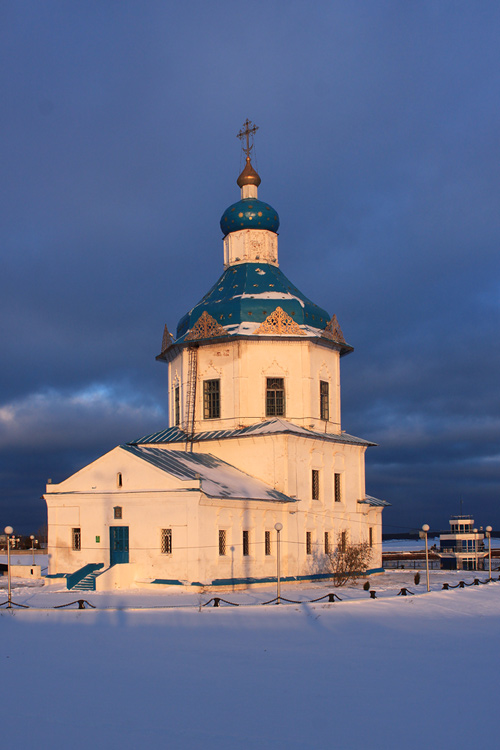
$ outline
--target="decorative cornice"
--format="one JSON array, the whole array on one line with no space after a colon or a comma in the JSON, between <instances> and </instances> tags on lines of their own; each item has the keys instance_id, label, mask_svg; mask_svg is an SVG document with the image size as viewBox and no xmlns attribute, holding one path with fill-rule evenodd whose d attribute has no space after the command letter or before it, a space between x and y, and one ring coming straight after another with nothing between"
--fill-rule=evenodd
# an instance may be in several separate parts
<instances>
[{"instance_id":1,"label":"decorative cornice","mask_svg":"<svg viewBox=\"0 0 500 750\"><path fill-rule=\"evenodd\" d=\"M305 333L295 321L294 321L279 305L254 332L254 334L267 334L290 335L305 335Z\"/></svg>"},{"instance_id":2,"label":"decorative cornice","mask_svg":"<svg viewBox=\"0 0 500 750\"><path fill-rule=\"evenodd\" d=\"M340 343L346 344L341 328L337 319L336 315L333 315L332 319L328 322L322 334L324 337Z\"/></svg>"},{"instance_id":3,"label":"decorative cornice","mask_svg":"<svg viewBox=\"0 0 500 750\"><path fill-rule=\"evenodd\" d=\"M205 311L204 310L191 330L185 338L186 341L191 340L203 339L215 337L228 334L227 333L226 329L219 324L212 316Z\"/></svg>"}]
</instances>

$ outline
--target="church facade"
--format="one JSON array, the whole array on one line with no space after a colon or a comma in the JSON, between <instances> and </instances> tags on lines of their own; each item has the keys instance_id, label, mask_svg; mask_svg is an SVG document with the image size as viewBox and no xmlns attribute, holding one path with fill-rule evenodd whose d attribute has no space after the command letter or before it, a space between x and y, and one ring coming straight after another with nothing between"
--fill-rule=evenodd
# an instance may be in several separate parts
<instances>
[{"instance_id":1,"label":"church facade","mask_svg":"<svg viewBox=\"0 0 500 750\"><path fill-rule=\"evenodd\" d=\"M351 352L337 320L304 296L284 275L278 265L278 215L272 206L258 198L259 177L251 163L250 137L255 131L247 121L240 135L246 139L246 165L237 182L242 194L239 200L224 211L221 220L224 272L202 300L180 319L174 339L166 327L158 360L168 366L169 398L169 428L119 446L59 484L47 484L45 496L48 508L50 575L91 573L98 589L154 584L220 587L273 580L276 575L277 533L281 543L281 572L284 579L296 580L328 576L328 555L339 541L368 542L371 548L370 570L381 569L382 511L387 503L365 494L365 451L372 443L345 433L341 428L340 358Z\"/></svg>"}]
</instances>

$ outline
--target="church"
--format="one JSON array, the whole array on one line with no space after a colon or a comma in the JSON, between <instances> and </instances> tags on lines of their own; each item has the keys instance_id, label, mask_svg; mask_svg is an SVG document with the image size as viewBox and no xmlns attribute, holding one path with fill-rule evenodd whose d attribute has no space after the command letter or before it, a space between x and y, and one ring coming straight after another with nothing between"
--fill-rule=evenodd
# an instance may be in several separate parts
<instances>
[{"instance_id":1,"label":"church","mask_svg":"<svg viewBox=\"0 0 500 750\"><path fill-rule=\"evenodd\" d=\"M101 590L151 585L160 586L228 587L276 580L278 533L282 580L293 581L328 578L328 556L338 543L367 541L371 549L370 572L381 571L382 510L388 503L365 494L365 451L372 443L341 430L340 359L352 352L337 319L308 299L281 271L278 262L278 212L257 196L261 180L252 163L253 136L257 128L247 120L239 134L247 162L237 181L241 198L225 210L220 221L223 237L223 273L206 295L180 319L174 338L165 326L159 361L168 366L169 428L123 443L59 484L47 484L49 576L66 577L68 586Z\"/></svg>"}]
</instances>

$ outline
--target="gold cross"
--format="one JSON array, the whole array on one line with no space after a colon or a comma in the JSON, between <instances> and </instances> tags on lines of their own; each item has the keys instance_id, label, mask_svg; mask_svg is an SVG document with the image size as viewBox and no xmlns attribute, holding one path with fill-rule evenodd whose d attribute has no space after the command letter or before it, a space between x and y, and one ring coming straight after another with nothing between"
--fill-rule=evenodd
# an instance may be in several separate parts
<instances>
[{"instance_id":1,"label":"gold cross","mask_svg":"<svg viewBox=\"0 0 500 750\"><path fill-rule=\"evenodd\" d=\"M237 135L237 136L242 142L244 137L246 140L246 147L242 144L242 148L247 158L250 158L250 153L253 147L253 142L250 146L250 134L253 138L253 136L258 129L258 126L255 125L247 118L243 125L243 127Z\"/></svg>"}]
</instances>

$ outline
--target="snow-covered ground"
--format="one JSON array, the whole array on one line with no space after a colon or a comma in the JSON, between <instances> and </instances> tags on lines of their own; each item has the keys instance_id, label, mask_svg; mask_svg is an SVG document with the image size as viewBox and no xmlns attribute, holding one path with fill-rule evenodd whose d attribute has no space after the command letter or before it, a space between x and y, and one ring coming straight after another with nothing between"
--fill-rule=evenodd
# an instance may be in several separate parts
<instances>
[{"instance_id":1,"label":"snow-covered ground","mask_svg":"<svg viewBox=\"0 0 500 750\"><path fill-rule=\"evenodd\" d=\"M1 610L3 739L5 746L36 746L42 748L115 748L160 747L217 749L250 748L319 748L407 750L436 745L460 750L481 744L496 746L498 731L496 690L499 654L500 582L442 592L442 581L485 579L487 574L431 572L432 593L425 593L425 573L416 587L412 571L396 571L370 578L378 598L373 601L360 585L337 591L343 602L262 607L257 604L275 595L274 587L221 594L229 600L240 602L240 607L200 608L213 594L172 593L133 590L114 594L85 594L97 609L53 609L49 607L84 596L63 590L61 583L43 587L30 580L14 580L13 600L43 609ZM282 595L303 601L334 589L324 585L283 587ZM420 594L406 597L395 596L403 585ZM0 578L0 602L5 599L6 578Z\"/></svg>"}]
</instances>

